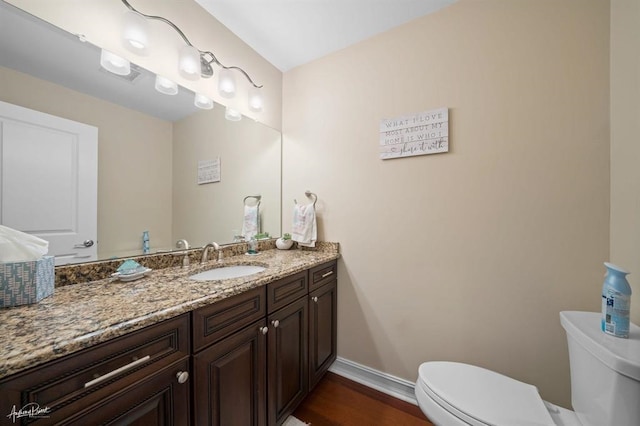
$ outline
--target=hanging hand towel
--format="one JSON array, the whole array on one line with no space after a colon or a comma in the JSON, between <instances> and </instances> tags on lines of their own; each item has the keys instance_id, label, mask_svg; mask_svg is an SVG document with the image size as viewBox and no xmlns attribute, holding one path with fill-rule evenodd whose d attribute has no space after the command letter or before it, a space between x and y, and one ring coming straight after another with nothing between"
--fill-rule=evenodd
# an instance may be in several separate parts
<instances>
[{"instance_id":1,"label":"hanging hand towel","mask_svg":"<svg viewBox=\"0 0 640 426\"><path fill-rule=\"evenodd\" d=\"M242 230L242 234L246 241L248 241L258 233L258 223L259 217L258 210L258 206L250 206L244 205L244 216Z\"/></svg>"},{"instance_id":2,"label":"hanging hand towel","mask_svg":"<svg viewBox=\"0 0 640 426\"><path fill-rule=\"evenodd\" d=\"M294 206L292 232L292 240L298 242L298 245L308 247L315 247L315 243L317 239L317 228L315 210L313 204L306 205L296 204Z\"/></svg>"}]
</instances>

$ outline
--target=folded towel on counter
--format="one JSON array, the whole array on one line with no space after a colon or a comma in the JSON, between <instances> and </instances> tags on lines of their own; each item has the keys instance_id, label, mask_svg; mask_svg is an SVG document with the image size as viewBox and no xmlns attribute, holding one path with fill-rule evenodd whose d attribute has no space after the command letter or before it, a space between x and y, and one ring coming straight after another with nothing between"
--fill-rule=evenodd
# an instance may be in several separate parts
<instances>
[{"instance_id":1,"label":"folded towel on counter","mask_svg":"<svg viewBox=\"0 0 640 426\"><path fill-rule=\"evenodd\" d=\"M252 206L244 205L244 214L242 230L242 235L247 242L258 233L259 215L258 205Z\"/></svg>"},{"instance_id":2,"label":"folded towel on counter","mask_svg":"<svg viewBox=\"0 0 640 426\"><path fill-rule=\"evenodd\" d=\"M296 204L294 206L292 232L292 240L297 242L299 246L311 247L315 247L315 243L317 239L317 228L315 210L313 204L304 205Z\"/></svg>"}]
</instances>

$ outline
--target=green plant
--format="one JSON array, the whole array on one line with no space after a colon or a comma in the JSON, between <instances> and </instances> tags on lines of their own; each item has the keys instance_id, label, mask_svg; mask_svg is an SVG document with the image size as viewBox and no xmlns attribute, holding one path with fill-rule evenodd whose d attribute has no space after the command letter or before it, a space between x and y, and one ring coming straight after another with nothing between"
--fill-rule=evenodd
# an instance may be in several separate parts
<instances>
[{"instance_id":1,"label":"green plant","mask_svg":"<svg viewBox=\"0 0 640 426\"><path fill-rule=\"evenodd\" d=\"M291 238L291 234L287 233L285 233L282 237L283 240L290 240Z\"/></svg>"}]
</instances>

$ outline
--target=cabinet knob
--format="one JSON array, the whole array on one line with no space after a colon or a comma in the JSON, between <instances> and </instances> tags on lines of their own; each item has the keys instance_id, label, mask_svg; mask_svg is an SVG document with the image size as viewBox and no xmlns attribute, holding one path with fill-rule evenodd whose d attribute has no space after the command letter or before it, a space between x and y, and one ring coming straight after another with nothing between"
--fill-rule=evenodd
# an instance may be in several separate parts
<instances>
[{"instance_id":1,"label":"cabinet knob","mask_svg":"<svg viewBox=\"0 0 640 426\"><path fill-rule=\"evenodd\" d=\"M268 327L264 326L265 327L260 327L259 330L263 335L266 335L268 332Z\"/></svg>"},{"instance_id":2,"label":"cabinet knob","mask_svg":"<svg viewBox=\"0 0 640 426\"><path fill-rule=\"evenodd\" d=\"M189 373L185 371L180 371L176 373L176 377L178 381L178 383L183 384L187 381L189 377Z\"/></svg>"},{"instance_id":3,"label":"cabinet knob","mask_svg":"<svg viewBox=\"0 0 640 426\"><path fill-rule=\"evenodd\" d=\"M272 324L276 329L279 325L279 320L273 320L272 323Z\"/></svg>"},{"instance_id":4,"label":"cabinet knob","mask_svg":"<svg viewBox=\"0 0 640 426\"><path fill-rule=\"evenodd\" d=\"M312 296L312 301L316 303L318 302L318 298L319 297L315 296L313 298Z\"/></svg>"}]
</instances>

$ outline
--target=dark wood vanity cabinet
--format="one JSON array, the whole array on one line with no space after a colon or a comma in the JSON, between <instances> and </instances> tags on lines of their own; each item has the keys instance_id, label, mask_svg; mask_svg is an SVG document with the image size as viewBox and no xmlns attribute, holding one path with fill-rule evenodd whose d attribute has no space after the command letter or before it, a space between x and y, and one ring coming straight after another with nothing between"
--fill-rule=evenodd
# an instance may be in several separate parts
<instances>
[{"instance_id":1,"label":"dark wood vanity cabinet","mask_svg":"<svg viewBox=\"0 0 640 426\"><path fill-rule=\"evenodd\" d=\"M190 385L189 381L190 361L190 321L188 313L114 339L0 380L0 424L139 424L188 425L190 421ZM29 416L13 417L9 414L23 409L39 407L42 411L40 417Z\"/></svg>"},{"instance_id":2,"label":"dark wood vanity cabinet","mask_svg":"<svg viewBox=\"0 0 640 426\"><path fill-rule=\"evenodd\" d=\"M337 261L332 261L220 301L0 380L0 424L84 424L270 426L282 424L324 374L336 357ZM41 419L25 417L13 419L6 414L32 403L49 409Z\"/></svg>"}]
</instances>

